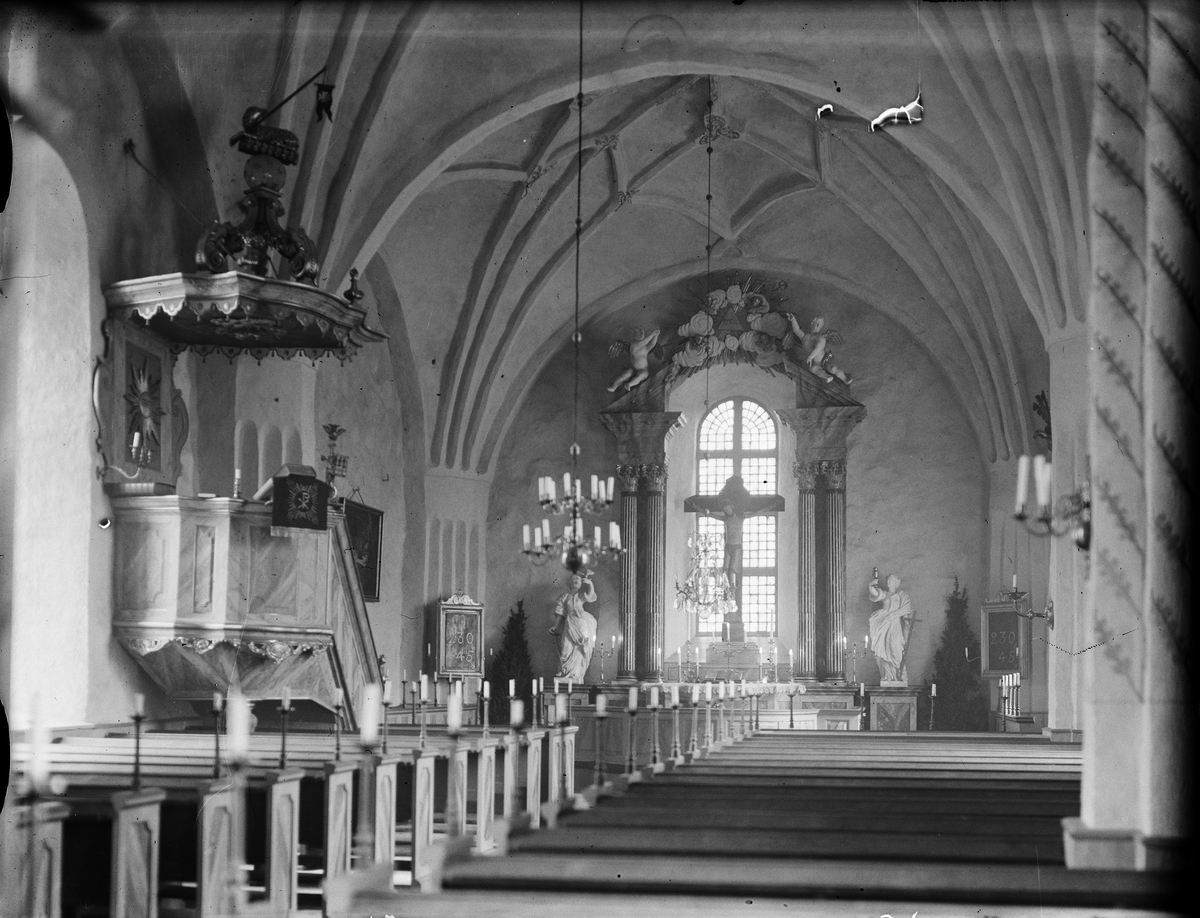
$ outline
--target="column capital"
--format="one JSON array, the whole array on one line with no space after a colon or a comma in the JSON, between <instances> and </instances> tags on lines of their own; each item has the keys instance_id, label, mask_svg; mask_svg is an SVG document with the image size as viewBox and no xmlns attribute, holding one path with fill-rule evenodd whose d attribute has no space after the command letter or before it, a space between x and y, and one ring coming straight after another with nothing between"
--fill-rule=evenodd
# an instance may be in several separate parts
<instances>
[{"instance_id":1,"label":"column capital","mask_svg":"<svg viewBox=\"0 0 1200 918\"><path fill-rule=\"evenodd\" d=\"M846 484L846 462L842 460L822 460L811 464L816 466L819 474L824 478L828 489L844 492Z\"/></svg>"},{"instance_id":2,"label":"column capital","mask_svg":"<svg viewBox=\"0 0 1200 918\"><path fill-rule=\"evenodd\" d=\"M820 462L812 461L798 460L793 463L793 475L800 491L811 491L815 490L817 478L820 474Z\"/></svg>"}]
</instances>

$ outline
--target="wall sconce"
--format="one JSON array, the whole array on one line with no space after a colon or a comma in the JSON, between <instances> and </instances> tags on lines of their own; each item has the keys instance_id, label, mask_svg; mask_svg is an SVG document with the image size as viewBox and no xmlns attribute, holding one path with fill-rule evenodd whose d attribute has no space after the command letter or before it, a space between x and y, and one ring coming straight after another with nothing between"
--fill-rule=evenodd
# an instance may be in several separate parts
<instances>
[{"instance_id":1,"label":"wall sconce","mask_svg":"<svg viewBox=\"0 0 1200 918\"><path fill-rule=\"evenodd\" d=\"M138 470L131 474L127 472L119 466L108 464L96 467L97 479L103 478L105 472L111 470L131 481L137 479L141 471L151 466L154 459L154 452L150 446L147 438L143 437L141 431L136 431L132 434L132 438L129 448L129 461L135 465Z\"/></svg>"},{"instance_id":2,"label":"wall sconce","mask_svg":"<svg viewBox=\"0 0 1200 918\"><path fill-rule=\"evenodd\" d=\"M1039 618L1045 619L1050 630L1054 628L1054 606L1053 599L1049 599L1045 608L1042 612L1036 612L1031 609L1027 611L1022 611L1018 605L1017 611L1018 616L1032 620Z\"/></svg>"},{"instance_id":3,"label":"wall sconce","mask_svg":"<svg viewBox=\"0 0 1200 918\"><path fill-rule=\"evenodd\" d=\"M1032 471L1037 510L1032 517L1027 511L1027 502L1031 465L1029 456L1023 455L1019 458L1016 502L1014 518L1022 523L1028 532L1039 537L1070 535L1078 549L1085 551L1090 547L1091 517L1090 483L1085 482L1072 493L1059 497L1057 501L1051 502L1052 466L1043 455L1034 456L1032 463Z\"/></svg>"}]
</instances>

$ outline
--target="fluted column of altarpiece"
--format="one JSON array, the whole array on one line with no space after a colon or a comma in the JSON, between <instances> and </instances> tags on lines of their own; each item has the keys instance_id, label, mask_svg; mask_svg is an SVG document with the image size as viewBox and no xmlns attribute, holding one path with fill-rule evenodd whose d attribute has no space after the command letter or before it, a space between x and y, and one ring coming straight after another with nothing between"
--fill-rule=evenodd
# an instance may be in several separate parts
<instances>
[{"instance_id":1,"label":"fluted column of altarpiece","mask_svg":"<svg viewBox=\"0 0 1200 918\"><path fill-rule=\"evenodd\" d=\"M798 461L792 466L798 489L797 511L798 515L798 643L794 677L798 679L814 679L816 675L816 589L817 575L816 488L820 463Z\"/></svg>"}]
</instances>

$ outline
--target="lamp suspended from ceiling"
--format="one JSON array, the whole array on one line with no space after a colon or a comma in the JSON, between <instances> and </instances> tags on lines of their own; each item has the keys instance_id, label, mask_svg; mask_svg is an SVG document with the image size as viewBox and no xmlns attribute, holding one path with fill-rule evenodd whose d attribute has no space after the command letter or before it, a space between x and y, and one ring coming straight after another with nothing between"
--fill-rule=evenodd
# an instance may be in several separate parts
<instances>
[{"instance_id":1,"label":"lamp suspended from ceiling","mask_svg":"<svg viewBox=\"0 0 1200 918\"><path fill-rule=\"evenodd\" d=\"M582 222L583 110L583 9L581 1L579 13L579 66L576 105L578 110L575 242L574 315L572 342L574 350L574 385L572 443L570 447L570 470L562 476L563 494L559 498L555 476L542 476L538 482L538 500L543 510L552 515L567 515L568 519L560 537L552 534L549 518L543 518L539 526L523 526L523 550L536 565L545 563L556 556L568 571L575 573L585 569L592 561L602 557L612 560L624 555L619 527L615 521L609 522L606 541L600 525L594 525L590 534L584 522L584 514L595 513L610 506L615 498L614 478L602 479L595 475L590 476L589 496L584 496L578 470L580 451L578 440L580 347L579 313L580 297L580 257Z\"/></svg>"},{"instance_id":2,"label":"lamp suspended from ceiling","mask_svg":"<svg viewBox=\"0 0 1200 918\"><path fill-rule=\"evenodd\" d=\"M738 606L732 589L724 570L724 538L714 533L703 533L696 531L689 536L690 561L688 573L682 586L677 580L675 606L690 615L695 614L701 619L708 619L715 613L722 617L736 612ZM714 118L712 80L711 75L708 79L708 98L704 120L705 130L700 141L706 144L707 168L705 252L706 256L706 291L712 290L711 275L712 234L711 226L713 141L722 131L720 119ZM709 382L709 367L705 367L705 413L710 407Z\"/></svg>"}]
</instances>

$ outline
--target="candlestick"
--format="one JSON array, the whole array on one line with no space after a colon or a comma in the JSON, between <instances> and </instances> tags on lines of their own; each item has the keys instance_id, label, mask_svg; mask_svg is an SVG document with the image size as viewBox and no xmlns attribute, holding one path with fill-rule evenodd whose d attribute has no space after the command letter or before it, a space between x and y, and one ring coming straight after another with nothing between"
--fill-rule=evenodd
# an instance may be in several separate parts
<instances>
[{"instance_id":1,"label":"candlestick","mask_svg":"<svg viewBox=\"0 0 1200 918\"><path fill-rule=\"evenodd\" d=\"M230 765L235 767L245 763L249 752L249 732L250 703L236 687L229 694L226 704L226 738L227 760Z\"/></svg>"},{"instance_id":2,"label":"candlestick","mask_svg":"<svg viewBox=\"0 0 1200 918\"><path fill-rule=\"evenodd\" d=\"M213 773L214 779L219 778L220 774L220 738L221 714L224 704L224 699L220 692L213 692L212 712L214 716L214 750Z\"/></svg>"},{"instance_id":3,"label":"candlestick","mask_svg":"<svg viewBox=\"0 0 1200 918\"><path fill-rule=\"evenodd\" d=\"M593 782L596 787L602 787L605 783L605 742L607 710L607 697L602 693L597 695L595 702L596 738L595 745L595 757Z\"/></svg>"},{"instance_id":4,"label":"candlestick","mask_svg":"<svg viewBox=\"0 0 1200 918\"><path fill-rule=\"evenodd\" d=\"M513 697L510 701L510 726L515 728L521 726L524 721L524 705L523 700Z\"/></svg>"},{"instance_id":5,"label":"candlestick","mask_svg":"<svg viewBox=\"0 0 1200 918\"><path fill-rule=\"evenodd\" d=\"M364 686L363 690L360 720L360 745L365 749L373 749L379 740L379 723L381 688L377 683L369 683Z\"/></svg>"}]
</instances>

